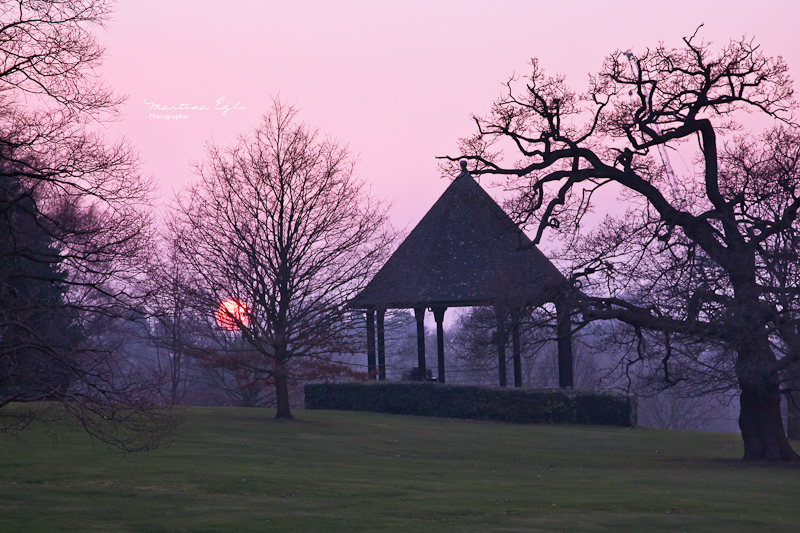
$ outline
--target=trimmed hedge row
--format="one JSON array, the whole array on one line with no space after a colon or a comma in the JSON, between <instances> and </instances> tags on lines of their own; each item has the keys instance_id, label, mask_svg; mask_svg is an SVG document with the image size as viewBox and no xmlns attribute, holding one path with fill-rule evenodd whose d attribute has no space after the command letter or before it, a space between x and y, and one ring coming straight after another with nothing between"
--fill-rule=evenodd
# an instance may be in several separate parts
<instances>
[{"instance_id":1,"label":"trimmed hedge row","mask_svg":"<svg viewBox=\"0 0 800 533\"><path fill-rule=\"evenodd\" d=\"M631 427L637 426L637 405L635 397L616 394L575 390L547 389L498 388L417 382L399 382L379 383L350 382L330 384L309 384L305 386L305 409L350 410L421 416L502 421L521 423L572 423L613 425Z\"/></svg>"}]
</instances>

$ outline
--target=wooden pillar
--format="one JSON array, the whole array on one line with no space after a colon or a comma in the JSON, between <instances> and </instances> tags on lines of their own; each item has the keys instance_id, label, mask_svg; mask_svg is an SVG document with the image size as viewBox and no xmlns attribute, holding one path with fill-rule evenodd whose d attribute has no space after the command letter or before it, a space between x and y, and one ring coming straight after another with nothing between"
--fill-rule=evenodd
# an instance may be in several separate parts
<instances>
[{"instance_id":1,"label":"wooden pillar","mask_svg":"<svg viewBox=\"0 0 800 533\"><path fill-rule=\"evenodd\" d=\"M367 355L368 377L370 379L375 379L376 371L375 342L375 315L374 310L367 310L366 315L367 343Z\"/></svg>"},{"instance_id":2,"label":"wooden pillar","mask_svg":"<svg viewBox=\"0 0 800 533\"><path fill-rule=\"evenodd\" d=\"M437 327L437 348L438 370L438 383L445 383L445 370L444 347L443 318L447 307L436 307L432 309Z\"/></svg>"},{"instance_id":3,"label":"wooden pillar","mask_svg":"<svg viewBox=\"0 0 800 533\"><path fill-rule=\"evenodd\" d=\"M506 338L503 312L499 309L495 308L497 324L497 337L498 355L499 377L499 387L507 387L506 366L506 357L505 348Z\"/></svg>"},{"instance_id":4,"label":"wooden pillar","mask_svg":"<svg viewBox=\"0 0 800 533\"><path fill-rule=\"evenodd\" d=\"M562 388L574 388L573 375L573 360L571 336L571 327L570 308L564 301L556 301L557 334L558 355L559 377L559 386Z\"/></svg>"},{"instance_id":5,"label":"wooden pillar","mask_svg":"<svg viewBox=\"0 0 800 533\"><path fill-rule=\"evenodd\" d=\"M385 342L385 327L384 323L385 313L385 309L379 309L377 312L377 332L378 372L378 379L382 381L386 379Z\"/></svg>"},{"instance_id":6,"label":"wooden pillar","mask_svg":"<svg viewBox=\"0 0 800 533\"><path fill-rule=\"evenodd\" d=\"M514 377L514 386L518 388L522 386L521 352L520 339L520 327L519 318L520 314L518 312L514 314L512 325L512 345L513 355Z\"/></svg>"},{"instance_id":7,"label":"wooden pillar","mask_svg":"<svg viewBox=\"0 0 800 533\"><path fill-rule=\"evenodd\" d=\"M417 330L418 365L419 380L424 382L426 375L425 341L424 318L425 310L424 306L419 308L414 308Z\"/></svg>"}]
</instances>

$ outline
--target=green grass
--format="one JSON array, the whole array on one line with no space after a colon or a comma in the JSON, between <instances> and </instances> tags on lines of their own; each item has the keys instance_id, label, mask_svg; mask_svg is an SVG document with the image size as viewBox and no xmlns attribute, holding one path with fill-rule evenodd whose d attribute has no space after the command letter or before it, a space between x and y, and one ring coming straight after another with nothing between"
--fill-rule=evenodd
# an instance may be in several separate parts
<instances>
[{"instance_id":1,"label":"green grass","mask_svg":"<svg viewBox=\"0 0 800 533\"><path fill-rule=\"evenodd\" d=\"M55 435L40 426L26 429L17 437L0 437L0 532L56 532L371 531L458 532L517 531L788 532L800 528L800 468L780 465L745 465L739 462L742 444L738 435L587 426L516 425L345 412L296 411L297 421L273 421L271 412L257 409L192 408L176 439L155 451L124 456L92 443L76 428L59 428Z\"/></svg>"}]
</instances>

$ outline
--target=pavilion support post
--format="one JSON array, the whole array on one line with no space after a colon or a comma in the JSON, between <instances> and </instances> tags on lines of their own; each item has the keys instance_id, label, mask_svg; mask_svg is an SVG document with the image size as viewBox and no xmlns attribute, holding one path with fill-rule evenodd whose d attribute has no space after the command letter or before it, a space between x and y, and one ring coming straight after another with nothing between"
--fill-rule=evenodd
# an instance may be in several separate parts
<instances>
[{"instance_id":1,"label":"pavilion support post","mask_svg":"<svg viewBox=\"0 0 800 533\"><path fill-rule=\"evenodd\" d=\"M505 322L503 313L501 309L495 308L497 324L497 337L498 355L499 377L499 387L507 387L506 364L506 356L505 347L506 341Z\"/></svg>"},{"instance_id":2,"label":"pavilion support post","mask_svg":"<svg viewBox=\"0 0 800 533\"><path fill-rule=\"evenodd\" d=\"M378 356L377 360L378 368L378 379L382 381L386 380L385 342L385 309L378 309L377 314L377 350Z\"/></svg>"},{"instance_id":3,"label":"pavilion support post","mask_svg":"<svg viewBox=\"0 0 800 533\"><path fill-rule=\"evenodd\" d=\"M425 311L424 307L414 308L417 330L418 365L419 379L420 381L424 381L426 376L425 338L424 319Z\"/></svg>"},{"instance_id":4,"label":"pavilion support post","mask_svg":"<svg viewBox=\"0 0 800 533\"><path fill-rule=\"evenodd\" d=\"M368 375L369 379L375 379L376 371L375 337L375 314L374 310L367 310L366 315L367 345L367 357Z\"/></svg>"},{"instance_id":5,"label":"pavilion support post","mask_svg":"<svg viewBox=\"0 0 800 533\"><path fill-rule=\"evenodd\" d=\"M562 388L574 388L573 369L573 360L571 330L571 318L570 307L565 301L556 301L557 334L558 357L559 377L559 386Z\"/></svg>"},{"instance_id":6,"label":"pavilion support post","mask_svg":"<svg viewBox=\"0 0 800 533\"><path fill-rule=\"evenodd\" d=\"M517 388L522 387L522 380L521 357L519 313L515 311L512 324L512 347L513 359L514 381L514 386Z\"/></svg>"},{"instance_id":7,"label":"pavilion support post","mask_svg":"<svg viewBox=\"0 0 800 533\"><path fill-rule=\"evenodd\" d=\"M444 314L447 308L445 307L434 307L432 309L437 327L437 349L438 371L438 383L445 383L445 370L444 347L444 341L443 322Z\"/></svg>"}]
</instances>

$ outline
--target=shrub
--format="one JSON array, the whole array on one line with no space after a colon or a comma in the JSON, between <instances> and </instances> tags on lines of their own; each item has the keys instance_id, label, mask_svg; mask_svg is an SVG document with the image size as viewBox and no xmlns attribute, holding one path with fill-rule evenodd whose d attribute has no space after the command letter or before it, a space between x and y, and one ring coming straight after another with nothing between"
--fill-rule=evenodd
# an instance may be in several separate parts
<instances>
[{"instance_id":1,"label":"shrub","mask_svg":"<svg viewBox=\"0 0 800 533\"><path fill-rule=\"evenodd\" d=\"M421 416L503 421L521 423L571 423L612 425L632 427L637 425L636 397L603 392L558 389L498 388L428 383L363 383L349 382L330 384L309 384L305 386L305 408L310 409L349 410Z\"/></svg>"}]
</instances>

